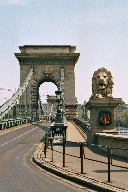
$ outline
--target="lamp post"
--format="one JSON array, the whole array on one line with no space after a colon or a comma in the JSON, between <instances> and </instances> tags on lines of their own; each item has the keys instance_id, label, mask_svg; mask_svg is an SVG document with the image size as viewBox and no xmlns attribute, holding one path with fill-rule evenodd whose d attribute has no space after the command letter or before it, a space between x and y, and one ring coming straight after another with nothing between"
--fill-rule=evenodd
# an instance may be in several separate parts
<instances>
[{"instance_id":1,"label":"lamp post","mask_svg":"<svg viewBox=\"0 0 128 192\"><path fill-rule=\"evenodd\" d=\"M51 127L51 135L54 139L53 143L54 142L63 142L64 137L66 140L66 133L67 125L65 121L64 123L63 116L64 113L63 108L63 98L62 100L61 95L62 91L58 90L59 91L55 91L56 95L57 107L57 111L55 120L55 124L54 122L50 127Z\"/></svg>"},{"instance_id":2,"label":"lamp post","mask_svg":"<svg viewBox=\"0 0 128 192\"><path fill-rule=\"evenodd\" d=\"M63 102L63 98L62 100L61 95L62 91L58 90L59 91L55 91L57 100L56 99L57 103L57 111L55 121L57 123L62 123L63 121L63 108L62 110Z\"/></svg>"}]
</instances>

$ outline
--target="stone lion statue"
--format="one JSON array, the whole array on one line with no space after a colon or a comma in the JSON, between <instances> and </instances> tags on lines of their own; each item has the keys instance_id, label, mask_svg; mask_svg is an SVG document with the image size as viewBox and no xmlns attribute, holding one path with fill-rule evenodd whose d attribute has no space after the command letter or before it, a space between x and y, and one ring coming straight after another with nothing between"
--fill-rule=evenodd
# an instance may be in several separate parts
<instances>
[{"instance_id":1,"label":"stone lion statue","mask_svg":"<svg viewBox=\"0 0 128 192\"><path fill-rule=\"evenodd\" d=\"M103 67L104 68L99 68L98 70L94 72L92 79L92 94L91 99L98 98L105 98L110 97L108 98L112 97L112 91L114 82L113 84L113 78L110 71L106 71L108 70L106 69Z\"/></svg>"}]
</instances>

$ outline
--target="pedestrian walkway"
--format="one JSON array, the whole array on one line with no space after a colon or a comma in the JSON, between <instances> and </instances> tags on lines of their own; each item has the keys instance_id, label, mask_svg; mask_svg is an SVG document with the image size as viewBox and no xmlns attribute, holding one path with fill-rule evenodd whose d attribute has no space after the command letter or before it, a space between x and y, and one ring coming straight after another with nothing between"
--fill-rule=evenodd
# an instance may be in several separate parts
<instances>
[{"instance_id":1,"label":"pedestrian walkway","mask_svg":"<svg viewBox=\"0 0 128 192\"><path fill-rule=\"evenodd\" d=\"M86 141L83 137L81 133L77 130L80 130L76 128L78 126L75 127L72 122L67 122L68 127L67 128L67 141L78 142L86 142Z\"/></svg>"},{"instance_id":2,"label":"pedestrian walkway","mask_svg":"<svg viewBox=\"0 0 128 192\"><path fill-rule=\"evenodd\" d=\"M43 149L43 144L41 143L38 149L35 153L34 156L35 160L38 164L42 165L55 173L60 173L60 175L65 174L65 176L69 177L74 178L80 182L82 182L82 181L87 185L91 186L95 188L95 186L99 187L100 191L105 191L106 189L109 191L128 191L128 160L124 158L115 156L113 156L113 159L112 164L118 166L112 166L111 164L111 171L110 176L111 182L108 182L108 176L107 153L96 147L88 146L84 145L84 149L85 157L83 165L83 174L81 174L81 167L80 150L80 146L79 142L85 142L85 140L82 136L81 134L75 126L70 122L68 122L67 137L67 141L65 151L66 155L67 154L65 158L65 167L63 167L63 146L61 145L54 145L53 148L53 154L50 146L46 153L46 157L45 157ZM91 159L97 160L96 161L88 160ZM101 163L97 161L100 161L104 162L106 163ZM121 166L125 168L123 168L119 167Z\"/></svg>"}]
</instances>

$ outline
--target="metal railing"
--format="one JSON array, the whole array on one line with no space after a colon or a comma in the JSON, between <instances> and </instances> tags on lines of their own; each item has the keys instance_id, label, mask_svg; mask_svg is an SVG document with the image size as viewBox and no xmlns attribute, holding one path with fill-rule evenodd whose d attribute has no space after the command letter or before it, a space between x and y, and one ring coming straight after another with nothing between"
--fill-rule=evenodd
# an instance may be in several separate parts
<instances>
[{"instance_id":1,"label":"metal railing","mask_svg":"<svg viewBox=\"0 0 128 192\"><path fill-rule=\"evenodd\" d=\"M126 150L124 151L128 152L128 148L122 148L106 146L92 144L88 144L83 142L73 142L67 141L67 143L64 138L63 143L63 152L59 151L54 149L53 144L53 138L49 137L48 138L48 133L45 137L45 143L44 147L45 151L44 149L45 157L46 157L47 150L45 149L49 149L52 150L52 161L53 163L54 155L53 151L54 152L56 152L62 154L63 163L63 167L67 166L66 165L66 156L75 157L73 158L78 158L80 159L81 169L81 174L83 174L84 166L84 159L88 160L89 161L97 162L98 163L107 164L108 166L108 172L107 170L108 178L108 182L110 182L110 180L111 166L112 166L128 170L128 167L126 166L122 166L115 164L113 164L112 149L116 149L119 150L117 149ZM91 158L86 157L85 151L84 149L85 145L87 148L88 146L100 148L102 147L106 148L106 153L107 161L103 161ZM74 155L66 153L66 143L68 144L69 143L77 143L79 145L80 149L80 156L76 155ZM49 145L51 145L51 148L49 148Z\"/></svg>"},{"instance_id":2,"label":"metal railing","mask_svg":"<svg viewBox=\"0 0 128 192\"><path fill-rule=\"evenodd\" d=\"M83 131L87 133L87 131L89 128L90 127L89 124L88 124L85 122L76 118L73 118L73 122L77 125L82 129L85 130Z\"/></svg>"},{"instance_id":3,"label":"metal railing","mask_svg":"<svg viewBox=\"0 0 128 192\"><path fill-rule=\"evenodd\" d=\"M31 122L31 118L29 117L25 118L21 118L11 119L5 119L0 122L0 130L11 128L15 126L22 125L23 124L30 123Z\"/></svg>"}]
</instances>

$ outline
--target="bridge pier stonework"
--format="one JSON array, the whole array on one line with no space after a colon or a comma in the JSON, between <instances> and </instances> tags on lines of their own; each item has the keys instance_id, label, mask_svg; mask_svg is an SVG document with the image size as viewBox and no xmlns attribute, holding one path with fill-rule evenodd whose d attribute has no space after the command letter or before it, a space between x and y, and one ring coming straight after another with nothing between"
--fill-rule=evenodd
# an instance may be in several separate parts
<instances>
[{"instance_id":1,"label":"bridge pier stonework","mask_svg":"<svg viewBox=\"0 0 128 192\"><path fill-rule=\"evenodd\" d=\"M34 70L33 75L30 80L29 84L20 99L20 103L22 106L24 111L26 110L25 114L26 113L32 114L34 119L37 119L38 114L37 114L39 95L39 88L42 83L46 82L50 82L54 83L57 87L59 89L61 85L61 70L62 68L64 72L63 81L63 89L64 99L65 113L66 117L69 121L73 119L73 117L77 117L77 108L75 94L75 77L74 72L75 64L77 63L80 54L73 52L76 50L76 46L66 45L25 45L23 46L19 46L21 53L15 53L15 55L19 62L20 66L20 85L21 87L31 67L32 69L33 66Z\"/></svg>"},{"instance_id":2,"label":"bridge pier stonework","mask_svg":"<svg viewBox=\"0 0 128 192\"><path fill-rule=\"evenodd\" d=\"M92 79L92 94L89 100L86 104L85 106L87 110L90 110L90 130L88 130L87 137L87 142L92 144L93 143L97 143L96 139L97 141L96 133L116 134L117 134L117 132L114 128L114 108L120 104L121 100L121 98L113 98L112 94L113 88L113 78L110 71L108 71L103 67L94 72Z\"/></svg>"}]
</instances>

